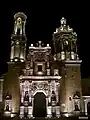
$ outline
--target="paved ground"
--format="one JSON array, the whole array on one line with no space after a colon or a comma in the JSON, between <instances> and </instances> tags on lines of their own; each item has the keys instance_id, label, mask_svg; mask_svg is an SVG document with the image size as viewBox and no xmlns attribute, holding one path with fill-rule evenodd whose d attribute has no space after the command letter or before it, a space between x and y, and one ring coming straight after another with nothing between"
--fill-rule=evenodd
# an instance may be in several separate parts
<instances>
[{"instance_id":1,"label":"paved ground","mask_svg":"<svg viewBox=\"0 0 90 120\"><path fill-rule=\"evenodd\" d=\"M16 117L15 118L6 118L6 117L0 117L0 120L79 120L78 118L75 118L75 117L74 118L63 118L62 117L57 119L57 118L45 119L45 118L35 118L35 119L28 119L28 118L21 119ZM80 119L80 120L85 120L85 119ZM89 118L88 120L90 120ZM87 119L87 118L86 118Z\"/></svg>"},{"instance_id":2,"label":"paved ground","mask_svg":"<svg viewBox=\"0 0 90 120\"><path fill-rule=\"evenodd\" d=\"M90 120L90 117L78 117L80 118L76 117L71 117L65 118L67 117L54 118L41 118L43 117L31 119L26 118L20 119L18 116L13 118L8 117L4 117L0 115L0 120Z\"/></svg>"}]
</instances>

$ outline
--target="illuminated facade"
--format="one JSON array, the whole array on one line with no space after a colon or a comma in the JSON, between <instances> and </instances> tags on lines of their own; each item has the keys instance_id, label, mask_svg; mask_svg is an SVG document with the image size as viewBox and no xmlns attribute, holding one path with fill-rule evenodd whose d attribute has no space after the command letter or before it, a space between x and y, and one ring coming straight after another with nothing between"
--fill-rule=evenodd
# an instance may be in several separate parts
<instances>
[{"instance_id":1,"label":"illuminated facade","mask_svg":"<svg viewBox=\"0 0 90 120\"><path fill-rule=\"evenodd\" d=\"M48 118L56 117L67 116L65 117L79 115L82 113L86 112L87 115L87 108L85 108L84 101L88 99L84 96L83 98L82 92L81 81L81 77L80 66L82 61L80 60L79 59L77 52L77 44L76 46L77 39L77 35L66 23L66 19L62 17L61 22L61 26L55 30L57 31L53 33L53 41L52 39L54 51L53 56L51 50L52 48L48 45L50 44L44 45L40 40L35 47L32 43L28 50L28 54L26 54L26 46L27 40L25 32L25 26L26 20L27 18L25 14L20 12L14 15L14 31L11 38L11 55L10 60L8 63L8 73L5 74L0 80L0 104L2 104L1 110L2 108L4 111L4 115L9 115L13 118L18 113L20 118L26 117L30 118L37 117L50 117ZM89 97L88 100L90 100Z\"/></svg>"}]
</instances>

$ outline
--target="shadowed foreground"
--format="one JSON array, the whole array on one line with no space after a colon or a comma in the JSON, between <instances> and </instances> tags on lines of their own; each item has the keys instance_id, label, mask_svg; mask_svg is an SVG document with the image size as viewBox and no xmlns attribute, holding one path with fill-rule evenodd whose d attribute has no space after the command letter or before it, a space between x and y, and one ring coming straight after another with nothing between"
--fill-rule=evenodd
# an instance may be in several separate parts
<instances>
[{"instance_id":1,"label":"shadowed foreground","mask_svg":"<svg viewBox=\"0 0 90 120\"><path fill-rule=\"evenodd\" d=\"M69 117L65 118L67 117L54 118L47 118L39 117L31 119L25 118L21 119L18 117L11 118L7 117L0 116L0 120L90 120L90 117Z\"/></svg>"}]
</instances>

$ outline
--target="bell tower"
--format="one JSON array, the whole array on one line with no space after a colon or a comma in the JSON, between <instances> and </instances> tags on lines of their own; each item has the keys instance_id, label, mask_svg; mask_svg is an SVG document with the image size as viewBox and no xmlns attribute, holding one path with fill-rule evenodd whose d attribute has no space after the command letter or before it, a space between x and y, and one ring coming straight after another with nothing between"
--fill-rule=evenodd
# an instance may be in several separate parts
<instances>
[{"instance_id":1,"label":"bell tower","mask_svg":"<svg viewBox=\"0 0 90 120\"><path fill-rule=\"evenodd\" d=\"M81 81L81 73L80 68L82 60L79 60L79 58L77 52L77 35L73 30L73 29L69 27L70 26L66 24L66 19L63 17L62 16L61 22L61 26L58 28L56 28L56 32L53 33L53 38L54 54L54 61L61 61L63 63L62 70L61 75L62 73L62 78L60 82L60 103L61 113L64 113L66 117L67 116L74 114L81 114L79 113L83 112L83 100L82 96Z\"/></svg>"},{"instance_id":2,"label":"bell tower","mask_svg":"<svg viewBox=\"0 0 90 120\"><path fill-rule=\"evenodd\" d=\"M25 57L26 51L26 42L27 40L25 32L25 26L27 17L24 13L20 12L19 12L15 14L14 17L14 28L13 33L11 37L12 41L11 42L11 54L10 61L12 62L13 61L14 62L19 61L24 62L26 55Z\"/></svg>"},{"instance_id":3,"label":"bell tower","mask_svg":"<svg viewBox=\"0 0 90 120\"><path fill-rule=\"evenodd\" d=\"M53 37L54 52L54 58L60 60L71 60L78 59L77 50L76 42L77 40L77 36L76 32L73 32L73 29L68 26L70 25L66 25L66 20L63 16L62 19L59 21L61 22L61 26L58 28L56 28L56 32L54 32Z\"/></svg>"}]
</instances>

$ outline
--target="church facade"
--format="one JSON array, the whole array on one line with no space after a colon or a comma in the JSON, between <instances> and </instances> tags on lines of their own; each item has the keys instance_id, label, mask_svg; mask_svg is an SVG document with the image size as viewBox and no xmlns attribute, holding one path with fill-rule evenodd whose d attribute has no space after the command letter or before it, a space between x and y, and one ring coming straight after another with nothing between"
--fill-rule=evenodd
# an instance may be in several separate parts
<instances>
[{"instance_id":1,"label":"church facade","mask_svg":"<svg viewBox=\"0 0 90 120\"><path fill-rule=\"evenodd\" d=\"M11 53L10 60L8 63L8 71L5 75L0 78L0 110L4 112L2 113L6 116L10 116L13 117L17 115L18 114L20 118L24 118L25 117L29 118L42 117L50 118L55 117L60 118L58 117L64 116L68 117L69 116L77 116L83 113L83 114L88 115L88 109L87 104L90 103L90 97L88 96L83 96L82 89L80 68L82 60L79 59L77 52L77 34L66 24L66 20L63 16L61 20L61 25L58 29L57 27L56 30L53 34L52 43L53 41L53 55L52 53L52 49L49 44L43 45L42 41L38 41L38 42L35 47L34 44L31 44L28 49L28 54L26 54L27 39L25 31L25 27L27 16L23 13L19 12L14 15L14 28L13 33L11 37Z\"/></svg>"}]
</instances>

